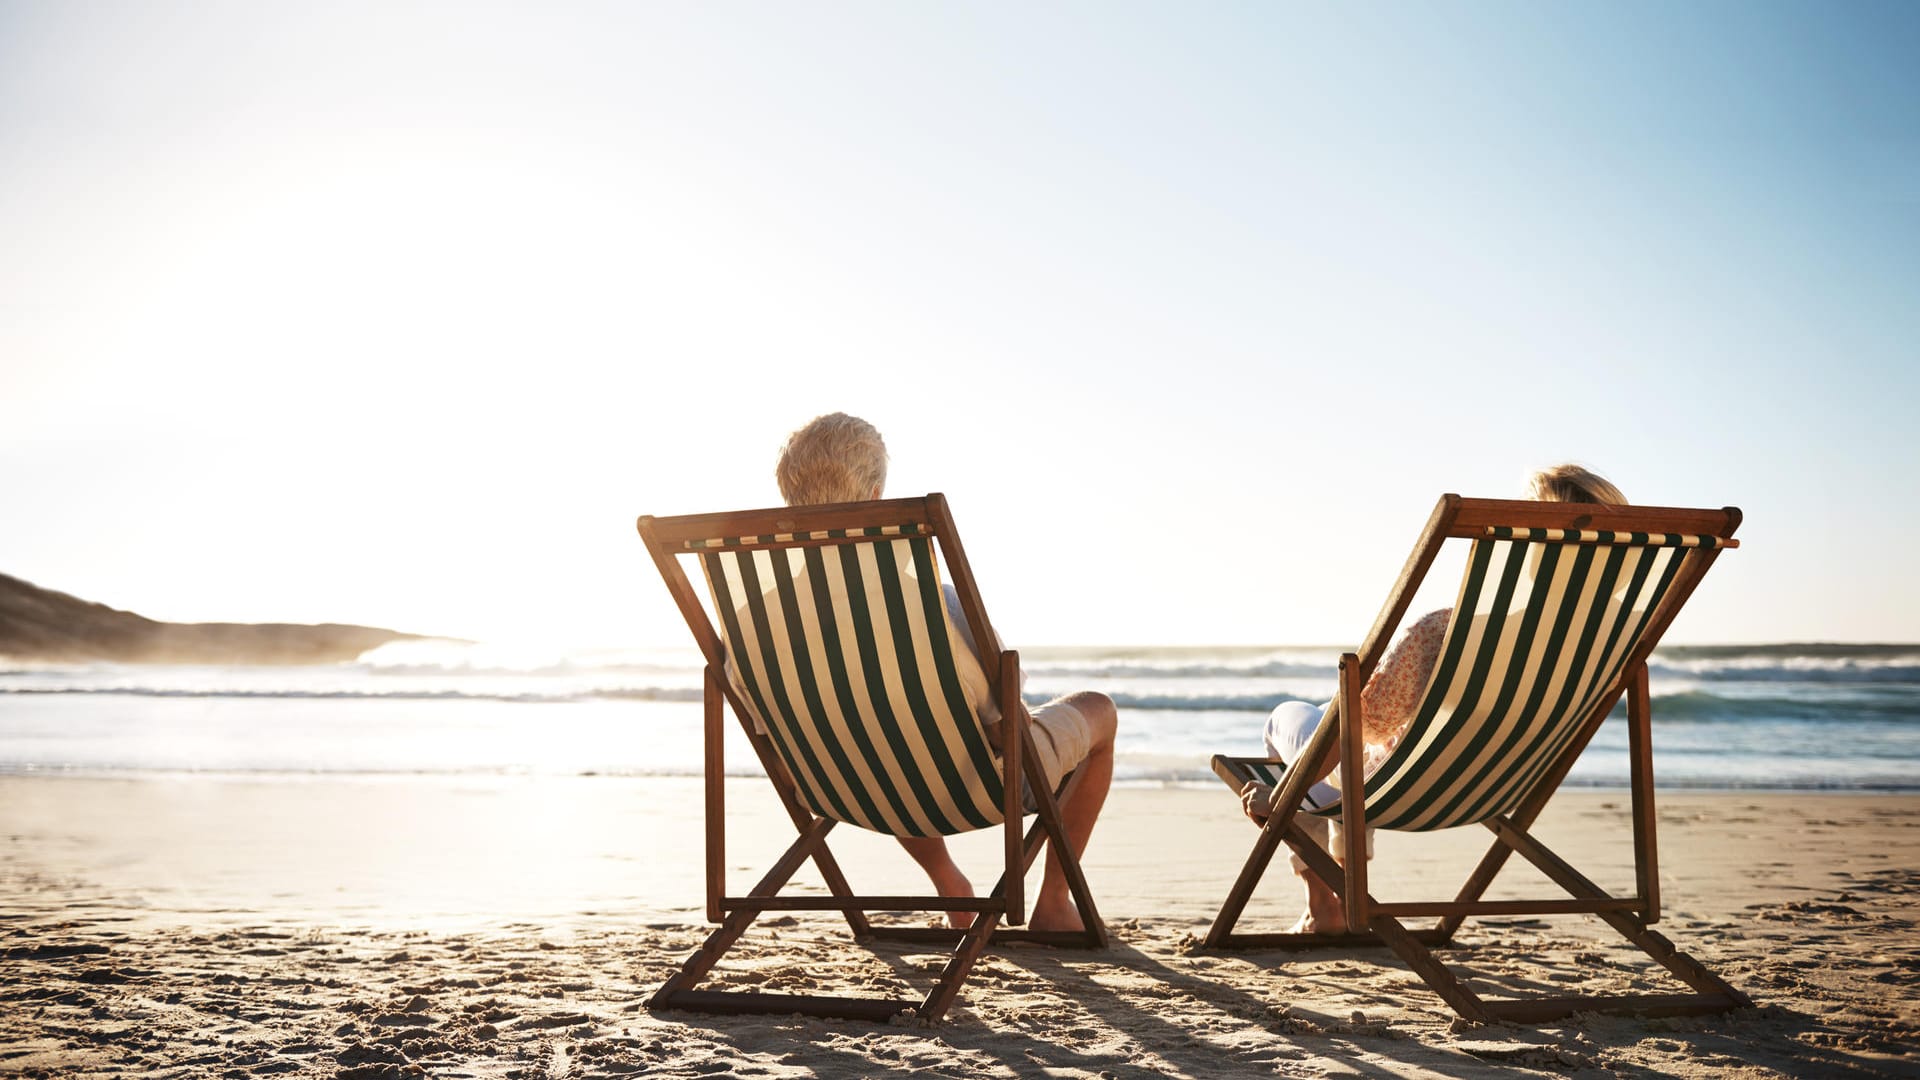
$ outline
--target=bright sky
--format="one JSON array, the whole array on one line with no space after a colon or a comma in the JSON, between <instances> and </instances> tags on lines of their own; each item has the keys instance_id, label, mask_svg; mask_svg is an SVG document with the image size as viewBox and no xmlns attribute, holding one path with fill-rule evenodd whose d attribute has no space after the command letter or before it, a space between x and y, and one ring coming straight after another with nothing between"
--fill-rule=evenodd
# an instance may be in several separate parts
<instances>
[{"instance_id":1,"label":"bright sky","mask_svg":"<svg viewBox=\"0 0 1920 1080\"><path fill-rule=\"evenodd\" d=\"M357 622L473 637L619 645L681 642L685 634L632 529L634 516L771 505L773 458L787 431L825 410L858 413L887 433L894 494L948 493L995 620L1010 643L1353 643L1363 633L1438 494L1518 496L1529 469L1569 458L1592 465L1638 502L1743 507L1745 547L1721 559L1672 641L1920 641L1914 478L1920 469L1920 6L1906 3L1275 4L739 3L578 5L0 2L0 571L163 619Z\"/></svg>"}]
</instances>

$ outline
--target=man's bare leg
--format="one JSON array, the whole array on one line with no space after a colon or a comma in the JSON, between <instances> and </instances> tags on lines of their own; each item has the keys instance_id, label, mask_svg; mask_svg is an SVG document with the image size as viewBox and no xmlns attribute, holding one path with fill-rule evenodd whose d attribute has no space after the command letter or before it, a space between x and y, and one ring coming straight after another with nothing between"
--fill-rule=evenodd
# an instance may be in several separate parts
<instances>
[{"instance_id":1,"label":"man's bare leg","mask_svg":"<svg viewBox=\"0 0 1920 1080\"><path fill-rule=\"evenodd\" d=\"M1064 699L1076 708L1091 728L1091 750L1079 767L1082 776L1071 798L1061 805L1062 822L1070 850L1077 859L1084 851L1109 790L1113 772L1114 739L1117 729L1117 709L1110 698L1097 692L1079 692ZM1064 871L1050 844L1041 889L1030 914L1029 927L1044 931L1079 931L1085 928L1067 885Z\"/></svg>"},{"instance_id":2,"label":"man's bare leg","mask_svg":"<svg viewBox=\"0 0 1920 1080\"><path fill-rule=\"evenodd\" d=\"M900 844L928 875L938 893L947 897L972 898L975 893L970 881L953 860L943 837L897 837ZM946 916L950 927L963 929L970 927L977 914L969 911L949 911Z\"/></svg>"}]
</instances>

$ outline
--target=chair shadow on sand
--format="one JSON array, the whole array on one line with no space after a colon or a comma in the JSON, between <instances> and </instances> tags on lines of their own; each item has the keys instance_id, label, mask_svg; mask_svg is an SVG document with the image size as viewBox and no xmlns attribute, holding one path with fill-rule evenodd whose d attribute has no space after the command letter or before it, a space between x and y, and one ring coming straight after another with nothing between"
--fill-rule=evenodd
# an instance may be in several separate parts
<instances>
[{"instance_id":1,"label":"chair shadow on sand","mask_svg":"<svg viewBox=\"0 0 1920 1080\"><path fill-rule=\"evenodd\" d=\"M1556 1025L1461 1025L1422 989L1418 977L1378 947L1318 949L1310 958L1278 952L1214 953L1145 920L1115 922L1110 948L1092 953L1017 944L994 947L972 975L981 992L965 1000L941 1024L872 1024L797 1018L774 1022L792 1034L796 1050L816 1072L857 1075L913 1058L912 1043L926 1043L969 1056L969 1069L995 1064L1013 1072L1151 1077L1273 1071L1289 1063L1331 1058L1359 1077L1402 1077L1407 1068L1461 1078L1599 1067L1626 1076L1670 1076L1672 1063L1638 1064L1623 1058L1635 1046L1654 1039L1665 1058L1680 1058L1706 1069L1767 1064L1789 1074L1868 1078L1888 1075L1887 1061L1834 1046L1848 1036L1814 1015L1779 1005L1718 1017L1669 1020L1583 1015ZM1532 961L1531 925L1495 924L1502 933L1490 942L1472 934L1448 949L1464 972L1495 990L1517 994L1551 992L1560 984ZM896 981L912 988L929 982L939 970L939 953L899 942L867 941L856 947ZM698 1029L747 1056L768 1049L764 1030L737 1038L728 1031L743 1019L660 1010L657 1019ZM833 924L813 919L781 939L783 949L811 942L844 949ZM1595 942L1595 962L1618 968L1633 952ZM1413 1021L1380 1016L1429 997ZM1246 989L1247 977L1227 978L1234 969L1252 972L1266 992ZM1049 997L1039 1012L1016 996L1031 992ZM1375 973L1371 982L1353 978L1362 970ZM826 1031L845 1038L822 1042Z\"/></svg>"}]
</instances>

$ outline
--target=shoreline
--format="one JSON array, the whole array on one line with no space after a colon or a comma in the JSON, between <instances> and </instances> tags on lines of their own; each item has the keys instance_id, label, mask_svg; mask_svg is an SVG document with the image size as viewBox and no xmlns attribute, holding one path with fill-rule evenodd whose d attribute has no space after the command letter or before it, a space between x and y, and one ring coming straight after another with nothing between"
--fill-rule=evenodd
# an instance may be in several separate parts
<instances>
[{"instance_id":1,"label":"shoreline","mask_svg":"<svg viewBox=\"0 0 1920 1080\"><path fill-rule=\"evenodd\" d=\"M512 769L453 772L429 770L351 771L334 770L232 769L207 770L85 767L67 768L0 765L0 780L101 781L312 783L411 783L455 785L492 782L509 783L596 781L617 783L700 782L699 773L678 771L644 772L585 771L577 772L534 772ZM1783 797L1839 795L1869 797L1920 798L1920 782L1906 787L1879 785L1809 787L1754 784L1716 784L1660 780L1661 793L1709 796L1713 795ZM1189 778L1114 777L1113 790L1154 791L1224 791L1221 780L1211 775ZM1627 794L1630 789L1625 783L1584 783L1572 776L1563 783L1561 791L1613 796ZM740 770L727 772L728 781L764 781L764 773Z\"/></svg>"},{"instance_id":2,"label":"shoreline","mask_svg":"<svg viewBox=\"0 0 1920 1080\"><path fill-rule=\"evenodd\" d=\"M700 782L690 778L464 778L459 780L99 779L0 775L0 983L12 987L0 1026L0 1075L215 1076L271 1073L493 1077L724 1072L852 1078L908 1067L992 1075L1280 1075L1521 1076L1602 1070L1681 1076L1913 1075L1920 1028L1920 796L1837 793L1660 792L1661 932L1756 999L1756 1008L1690 1020L1578 1017L1537 1028L1463 1025L1389 953L1363 949L1225 954L1195 948L1256 836L1223 788L1115 788L1084 864L1116 946L1098 954L1007 945L990 951L944 1024L928 1029L782 1017L719 1017L646 1011L644 1000L704 935ZM1477 919L1449 955L1492 993L1677 988L1594 919ZM940 961L922 950L857 946L830 917L767 918L721 966L727 977L794 990L819 977L831 992L870 993L877 979L921 991ZM1629 890L1632 847L1624 794L1562 790L1535 831L1605 889ZM1450 896L1487 843L1479 829L1433 834L1382 834L1369 875L1383 900ZM729 780L728 881L742 891L795 835L763 780ZM922 892L917 873L890 839L840 828L832 847L858 890ZM1248 920L1278 929L1299 912L1296 888L1281 865L1258 890ZM997 839L991 832L955 838L960 865L990 883ZM1532 871L1502 875L1490 897L1543 895ZM820 887L809 869L794 887Z\"/></svg>"}]
</instances>

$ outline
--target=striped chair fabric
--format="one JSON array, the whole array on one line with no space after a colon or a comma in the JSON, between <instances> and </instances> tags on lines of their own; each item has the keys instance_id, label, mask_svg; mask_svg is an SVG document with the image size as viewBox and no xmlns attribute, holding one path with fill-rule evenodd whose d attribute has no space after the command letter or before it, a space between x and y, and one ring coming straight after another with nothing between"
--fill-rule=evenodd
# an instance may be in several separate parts
<instances>
[{"instance_id":1,"label":"striped chair fabric","mask_svg":"<svg viewBox=\"0 0 1920 1080\"><path fill-rule=\"evenodd\" d=\"M1737 548L1740 542L1729 538L1683 534L1515 527L1511 526L1487 526L1486 535L1498 539L1538 540L1609 544L1627 544L1647 546Z\"/></svg>"},{"instance_id":2,"label":"striped chair fabric","mask_svg":"<svg viewBox=\"0 0 1920 1080\"><path fill-rule=\"evenodd\" d=\"M713 597L728 658L727 677L775 748L808 805L816 814L895 836L946 835L1000 824L1003 783L979 713L995 718L985 673L949 621L932 540L910 527L796 536L732 538L694 543ZM764 547L797 541L805 546Z\"/></svg>"},{"instance_id":3,"label":"striped chair fabric","mask_svg":"<svg viewBox=\"0 0 1920 1080\"><path fill-rule=\"evenodd\" d=\"M1412 723L1393 752L1366 781L1365 822L1375 827L1421 831L1474 823L1514 811L1619 683L1624 666L1686 560L1733 542L1710 537L1613 533L1585 534L1502 529L1503 536L1474 540L1441 655ZM1321 815L1337 814L1339 803L1310 810Z\"/></svg>"},{"instance_id":4,"label":"striped chair fabric","mask_svg":"<svg viewBox=\"0 0 1920 1080\"><path fill-rule=\"evenodd\" d=\"M815 530L804 533L781 533L735 537L720 537L685 541L685 550L697 550L779 545L803 541L819 541L866 537L921 535L924 528L916 524L908 523L901 525L877 526L854 529Z\"/></svg>"},{"instance_id":5,"label":"striped chair fabric","mask_svg":"<svg viewBox=\"0 0 1920 1080\"><path fill-rule=\"evenodd\" d=\"M1245 757L1223 756L1223 758L1241 779L1252 779L1277 790L1284 781L1288 763L1278 759ZM1310 790L1303 798L1303 805L1310 811L1321 808Z\"/></svg>"},{"instance_id":6,"label":"striped chair fabric","mask_svg":"<svg viewBox=\"0 0 1920 1080\"><path fill-rule=\"evenodd\" d=\"M1276 788L1283 782L1286 763L1275 759L1236 758L1230 758L1256 781Z\"/></svg>"}]
</instances>

